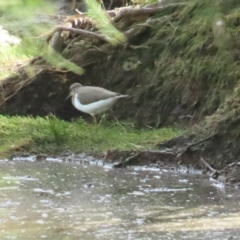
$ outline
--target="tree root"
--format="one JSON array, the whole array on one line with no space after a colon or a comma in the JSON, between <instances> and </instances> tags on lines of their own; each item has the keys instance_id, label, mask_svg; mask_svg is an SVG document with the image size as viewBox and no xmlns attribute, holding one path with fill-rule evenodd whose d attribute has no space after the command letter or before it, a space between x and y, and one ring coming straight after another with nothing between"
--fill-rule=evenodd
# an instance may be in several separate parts
<instances>
[{"instance_id":1,"label":"tree root","mask_svg":"<svg viewBox=\"0 0 240 240\"><path fill-rule=\"evenodd\" d=\"M151 5L147 7L137 8L125 8L119 9L119 14L115 15L117 16L113 18L113 22L116 23L120 21L121 19L126 18L130 19L133 21L140 21L154 14L162 11L169 8L173 8L186 5L186 2L182 2L184 3L179 3L169 4L165 6L157 7L154 6L156 5Z\"/></svg>"},{"instance_id":2,"label":"tree root","mask_svg":"<svg viewBox=\"0 0 240 240\"><path fill-rule=\"evenodd\" d=\"M159 150L151 150L129 151L109 151L105 156L105 161L113 162L117 160L118 162L113 163L113 168L122 168L131 165L147 165L152 164L159 168L172 168L176 169L179 164L186 165L183 161L179 161L179 155L181 155L181 158L190 158L187 156L191 150L191 148L208 141L218 135L213 133L213 135L190 144L182 150L176 151L172 148L172 149L157 151ZM223 183L228 186L240 186L240 162L232 163L228 165L222 169L218 170L213 167L201 156L197 162L190 154L191 163L192 165L197 164L198 168L201 168L202 165L210 171L210 176L219 182Z\"/></svg>"},{"instance_id":3,"label":"tree root","mask_svg":"<svg viewBox=\"0 0 240 240\"><path fill-rule=\"evenodd\" d=\"M59 31L68 31L73 33L80 34L86 37L89 37L98 39L102 41L107 42L106 38L102 35L95 32L93 32L85 30L74 28L65 27L61 26L59 26L55 28L54 32Z\"/></svg>"},{"instance_id":4,"label":"tree root","mask_svg":"<svg viewBox=\"0 0 240 240\"><path fill-rule=\"evenodd\" d=\"M13 97L25 86L33 79L38 75L44 71L42 70L39 71L35 74L27 79L22 81L19 83L19 87L10 95L8 97L4 97L3 93L2 95L3 97L3 101L0 103L0 107L6 102ZM4 89L3 90L4 92Z\"/></svg>"},{"instance_id":5,"label":"tree root","mask_svg":"<svg viewBox=\"0 0 240 240\"><path fill-rule=\"evenodd\" d=\"M113 164L113 168L118 168L123 167L127 165L130 165L132 161L138 157L140 153L138 153L140 152L136 153L133 155L127 158L123 161L122 162Z\"/></svg>"},{"instance_id":6,"label":"tree root","mask_svg":"<svg viewBox=\"0 0 240 240\"><path fill-rule=\"evenodd\" d=\"M181 148L177 150L173 148L166 150L147 150L123 152L119 151L110 151L106 154L105 159L105 160L109 161L110 160L112 161L121 159L120 160L120 162L114 164L114 167L123 167L127 165L138 164L146 164L146 162L155 163L163 162L168 163L174 163L175 165L182 164L188 162L190 162L194 164L198 163L200 161L195 161L192 156L192 152L191 148L208 141L212 139L213 137L217 136L217 134L213 134L213 135L190 144L187 147ZM214 173L217 173L218 171L210 166L203 158L200 158L200 160L208 169ZM189 160L190 158L190 161L186 161Z\"/></svg>"},{"instance_id":7,"label":"tree root","mask_svg":"<svg viewBox=\"0 0 240 240\"><path fill-rule=\"evenodd\" d=\"M108 42L108 39L103 35L96 32L84 29L87 23L91 24L93 26L95 25L89 17L82 13L80 13L74 16L67 17L64 24L58 26L50 32L46 34L46 40L49 45L55 50L60 52L63 45L63 41L66 40L62 35L63 31L65 32L65 36L70 36L66 32L70 33L79 34L84 37L88 37L100 40L98 41ZM150 16L154 14L162 11L166 9L173 8L186 5L186 3L176 3L174 4L169 4L165 6L159 6L155 4L150 5L145 7L138 8L134 8L133 6L126 7L122 7L115 10L105 11L108 15L112 22L118 29L123 30L135 23L142 21ZM124 32L128 40L137 35L143 32L148 27L152 27L147 23L140 26L135 26L131 28ZM122 19L124 22L122 26L118 26ZM119 41L118 45L125 44L121 41ZM78 21L80 25L77 24Z\"/></svg>"},{"instance_id":8,"label":"tree root","mask_svg":"<svg viewBox=\"0 0 240 240\"><path fill-rule=\"evenodd\" d=\"M213 172L211 173L214 173L219 172L217 170L210 166L210 164L208 164L201 156L200 160L206 167L207 168L211 171Z\"/></svg>"},{"instance_id":9,"label":"tree root","mask_svg":"<svg viewBox=\"0 0 240 240\"><path fill-rule=\"evenodd\" d=\"M181 161L181 158L182 160L184 154L187 155L191 155L192 151L191 148L195 147L196 146L201 144L210 140L220 134L215 133L205 138L195 142L188 145L183 149L182 149L178 152L176 158L177 156L177 159Z\"/></svg>"},{"instance_id":10,"label":"tree root","mask_svg":"<svg viewBox=\"0 0 240 240\"><path fill-rule=\"evenodd\" d=\"M165 161L169 163L173 163L174 166L175 162L176 156L173 152L167 151L147 150L143 150L139 151L108 151L104 159L111 162L117 160L120 162L114 162L113 167L116 168L125 167L129 165L145 165L150 163L154 163L158 165L158 166L163 165Z\"/></svg>"}]
</instances>

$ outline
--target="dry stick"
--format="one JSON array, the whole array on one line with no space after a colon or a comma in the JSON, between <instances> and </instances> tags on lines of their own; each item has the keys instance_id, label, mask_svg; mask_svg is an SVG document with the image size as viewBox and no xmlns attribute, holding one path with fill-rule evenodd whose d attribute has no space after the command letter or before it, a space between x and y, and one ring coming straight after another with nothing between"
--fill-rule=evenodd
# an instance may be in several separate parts
<instances>
[{"instance_id":1,"label":"dry stick","mask_svg":"<svg viewBox=\"0 0 240 240\"><path fill-rule=\"evenodd\" d=\"M237 164L237 162L232 162L234 163L231 163L224 167L221 171L224 171L228 168L233 166Z\"/></svg>"},{"instance_id":2,"label":"dry stick","mask_svg":"<svg viewBox=\"0 0 240 240\"><path fill-rule=\"evenodd\" d=\"M84 18L85 14L77 9L75 9L75 10L78 14L83 16Z\"/></svg>"},{"instance_id":3,"label":"dry stick","mask_svg":"<svg viewBox=\"0 0 240 240\"><path fill-rule=\"evenodd\" d=\"M134 46L136 45L129 44L128 47L132 49L136 49L134 50L139 49L147 49L150 47L148 46L140 45Z\"/></svg>"},{"instance_id":4,"label":"dry stick","mask_svg":"<svg viewBox=\"0 0 240 240\"><path fill-rule=\"evenodd\" d=\"M90 62L86 62L83 64L79 66L82 67L82 68L90 65L93 64L97 63L99 61L88 61Z\"/></svg>"},{"instance_id":5,"label":"dry stick","mask_svg":"<svg viewBox=\"0 0 240 240\"><path fill-rule=\"evenodd\" d=\"M107 42L106 38L103 36L97 33L92 32L85 30L73 28L63 27L59 26L55 28L54 32L59 31L69 31L73 33L80 34L81 34L88 37L95 38L96 38L103 41Z\"/></svg>"},{"instance_id":6,"label":"dry stick","mask_svg":"<svg viewBox=\"0 0 240 240\"><path fill-rule=\"evenodd\" d=\"M71 45L72 47L72 43L76 42L77 41L78 41L79 36L77 37L70 41L70 42L67 46L63 51L61 54L61 55L65 55L63 54L68 50ZM81 36L80 35L80 37L81 37Z\"/></svg>"},{"instance_id":7,"label":"dry stick","mask_svg":"<svg viewBox=\"0 0 240 240\"><path fill-rule=\"evenodd\" d=\"M118 168L116 167L121 167L127 164L131 161L137 157L142 153L153 154L159 154L165 156L177 156L172 152L165 151L149 150L141 150L143 151L139 151L133 155L126 158L124 161L114 164L113 167Z\"/></svg>"},{"instance_id":8,"label":"dry stick","mask_svg":"<svg viewBox=\"0 0 240 240\"><path fill-rule=\"evenodd\" d=\"M22 82L24 83L20 84L20 85L16 91L12 94L6 98L4 100L0 105L1 106L7 101L18 93L23 87L27 82L42 72L44 71L42 70L41 70L38 72L33 76Z\"/></svg>"},{"instance_id":9,"label":"dry stick","mask_svg":"<svg viewBox=\"0 0 240 240\"><path fill-rule=\"evenodd\" d=\"M213 172L219 172L219 171L210 166L201 156L200 160L207 168Z\"/></svg>"},{"instance_id":10,"label":"dry stick","mask_svg":"<svg viewBox=\"0 0 240 240\"><path fill-rule=\"evenodd\" d=\"M137 153L127 158L123 161L119 163L113 164L114 169L115 168L122 167L124 165L125 165L134 159L139 156L140 152Z\"/></svg>"},{"instance_id":11,"label":"dry stick","mask_svg":"<svg viewBox=\"0 0 240 240\"><path fill-rule=\"evenodd\" d=\"M177 155L177 159L180 158L181 158L181 156L189 150L190 150L190 148L200 144L209 140L217 135L218 135L218 133L214 133L216 134L213 134L208 137L193 143L188 145L186 148L181 149L181 151L178 151Z\"/></svg>"},{"instance_id":12,"label":"dry stick","mask_svg":"<svg viewBox=\"0 0 240 240\"><path fill-rule=\"evenodd\" d=\"M218 135L218 133L215 133L209 136L210 137L205 138L193 143L188 145L185 149L184 151L186 151L190 149L190 148L200 144L209 140L214 137Z\"/></svg>"},{"instance_id":13,"label":"dry stick","mask_svg":"<svg viewBox=\"0 0 240 240\"><path fill-rule=\"evenodd\" d=\"M151 150L143 150L138 153L147 153L156 154L167 155L172 156L176 156L173 152L165 151Z\"/></svg>"}]
</instances>

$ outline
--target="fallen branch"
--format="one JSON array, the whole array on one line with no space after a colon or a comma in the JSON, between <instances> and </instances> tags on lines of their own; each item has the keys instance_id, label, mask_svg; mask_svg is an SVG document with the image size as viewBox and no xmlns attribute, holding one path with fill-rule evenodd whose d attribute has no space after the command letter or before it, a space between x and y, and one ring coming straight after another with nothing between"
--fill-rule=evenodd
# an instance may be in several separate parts
<instances>
[{"instance_id":1,"label":"fallen branch","mask_svg":"<svg viewBox=\"0 0 240 240\"><path fill-rule=\"evenodd\" d=\"M176 156L176 154L171 151L172 152L168 151L164 151L152 150L143 150L138 153L145 153L156 154L168 156Z\"/></svg>"},{"instance_id":2,"label":"fallen branch","mask_svg":"<svg viewBox=\"0 0 240 240\"><path fill-rule=\"evenodd\" d=\"M134 160L138 157L139 163L144 159L154 159L154 162L156 162L156 160L163 159L168 159L167 162L170 159L175 159L176 155L176 154L170 151L166 151L150 150L142 150L140 151L133 151L121 152L124 154L121 154L113 155L113 159L111 156L109 158L109 153L105 156L105 160L108 159L112 159L110 160L125 158L125 160L118 162L114 164L113 165L114 168L118 168L123 167L127 165L132 165Z\"/></svg>"},{"instance_id":3,"label":"fallen branch","mask_svg":"<svg viewBox=\"0 0 240 240\"><path fill-rule=\"evenodd\" d=\"M137 49L148 49L149 47L150 46L144 45L136 45L138 46L130 44L126 47L136 50Z\"/></svg>"},{"instance_id":4,"label":"fallen branch","mask_svg":"<svg viewBox=\"0 0 240 240\"><path fill-rule=\"evenodd\" d=\"M183 150L186 151L193 147L201 144L212 139L214 137L218 135L218 133L215 133L209 136L210 137L205 138L193 143L190 144Z\"/></svg>"},{"instance_id":5,"label":"fallen branch","mask_svg":"<svg viewBox=\"0 0 240 240\"><path fill-rule=\"evenodd\" d=\"M137 153L127 158L123 161L119 163L113 164L113 168L119 168L125 166L127 164L128 164L137 157L139 156L140 152Z\"/></svg>"},{"instance_id":6,"label":"fallen branch","mask_svg":"<svg viewBox=\"0 0 240 240\"><path fill-rule=\"evenodd\" d=\"M190 144L186 147L182 149L182 150L177 153L177 160L180 160L178 159L182 160L183 153L184 154L190 154L192 153L191 148L195 146L199 145L207 141L208 141L214 137L218 135L218 133L214 133L216 134L213 134L208 137L195 142Z\"/></svg>"},{"instance_id":7,"label":"fallen branch","mask_svg":"<svg viewBox=\"0 0 240 240\"><path fill-rule=\"evenodd\" d=\"M219 171L210 166L201 156L200 160L208 169L214 173L217 173L215 172L219 173Z\"/></svg>"},{"instance_id":8,"label":"fallen branch","mask_svg":"<svg viewBox=\"0 0 240 240\"><path fill-rule=\"evenodd\" d=\"M228 171L228 169L233 167L239 164L237 163L239 162L234 162L232 163L231 163L224 167L221 171L222 172Z\"/></svg>"},{"instance_id":9,"label":"fallen branch","mask_svg":"<svg viewBox=\"0 0 240 240\"><path fill-rule=\"evenodd\" d=\"M59 26L55 28L53 32L54 34L57 31L68 31L73 33L80 34L87 37L96 38L102 41L108 42L105 37L100 34L93 32L85 30L75 28L71 28Z\"/></svg>"},{"instance_id":10,"label":"fallen branch","mask_svg":"<svg viewBox=\"0 0 240 240\"><path fill-rule=\"evenodd\" d=\"M35 74L27 79L28 80L24 80L20 85L14 92L15 93L13 93L9 96L5 98L4 96L4 100L0 105L0 107L6 102L18 93L28 82L36 76L40 74L40 73L44 71L42 70L39 71Z\"/></svg>"}]
</instances>

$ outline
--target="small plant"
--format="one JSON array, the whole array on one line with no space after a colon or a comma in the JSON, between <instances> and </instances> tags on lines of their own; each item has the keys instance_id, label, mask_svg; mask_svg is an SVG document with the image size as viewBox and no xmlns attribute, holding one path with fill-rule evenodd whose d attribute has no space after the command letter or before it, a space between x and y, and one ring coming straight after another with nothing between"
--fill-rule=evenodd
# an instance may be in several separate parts
<instances>
[{"instance_id":1,"label":"small plant","mask_svg":"<svg viewBox=\"0 0 240 240\"><path fill-rule=\"evenodd\" d=\"M52 115L49 115L47 118L49 125L50 132L51 132L54 139L55 143L59 145L65 143L68 137L67 126L67 125L65 121L61 120L59 120L56 116Z\"/></svg>"}]
</instances>

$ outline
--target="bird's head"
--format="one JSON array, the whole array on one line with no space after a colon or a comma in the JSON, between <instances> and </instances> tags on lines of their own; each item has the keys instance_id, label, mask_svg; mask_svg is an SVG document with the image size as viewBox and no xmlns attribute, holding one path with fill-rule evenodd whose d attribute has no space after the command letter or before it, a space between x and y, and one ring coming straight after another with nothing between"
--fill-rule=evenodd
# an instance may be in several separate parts
<instances>
[{"instance_id":1,"label":"bird's head","mask_svg":"<svg viewBox=\"0 0 240 240\"><path fill-rule=\"evenodd\" d=\"M68 98L73 96L77 93L78 89L82 87L83 86L79 83L75 83L71 85L69 89L70 92L67 98L65 99L69 99Z\"/></svg>"}]
</instances>

